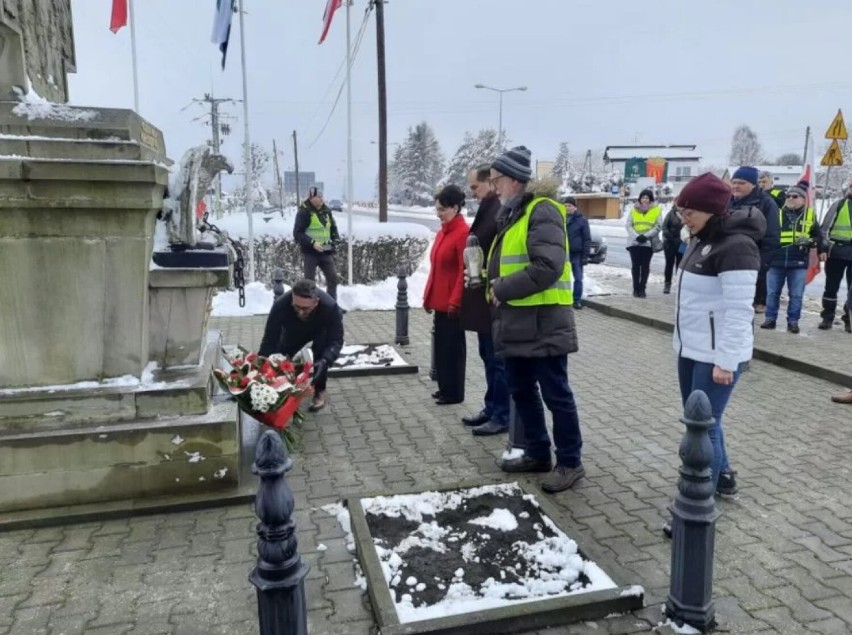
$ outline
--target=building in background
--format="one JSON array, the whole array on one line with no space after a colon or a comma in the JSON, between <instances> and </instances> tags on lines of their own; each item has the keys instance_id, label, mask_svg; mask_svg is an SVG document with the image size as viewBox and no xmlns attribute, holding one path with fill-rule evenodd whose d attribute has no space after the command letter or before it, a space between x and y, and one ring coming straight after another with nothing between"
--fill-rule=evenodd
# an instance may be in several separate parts
<instances>
[{"instance_id":1,"label":"building in background","mask_svg":"<svg viewBox=\"0 0 852 635\"><path fill-rule=\"evenodd\" d=\"M695 145L621 145L619 146L607 146L604 155L604 162L610 166L613 171L623 174L625 184L636 183L648 183L651 178L656 184L666 183L670 184L675 195L693 177L697 175L701 157Z\"/></svg>"},{"instance_id":2,"label":"building in background","mask_svg":"<svg viewBox=\"0 0 852 635\"><path fill-rule=\"evenodd\" d=\"M547 179L553 177L553 170L555 165L555 161L540 160L536 160L536 179Z\"/></svg>"},{"instance_id":3,"label":"building in background","mask_svg":"<svg viewBox=\"0 0 852 635\"><path fill-rule=\"evenodd\" d=\"M309 188L313 186L317 187L322 191L325 183L316 181L316 172L299 171L298 190L301 198L304 199ZM284 190L286 194L294 196L297 190L296 185L296 171L284 171Z\"/></svg>"},{"instance_id":4,"label":"building in background","mask_svg":"<svg viewBox=\"0 0 852 635\"><path fill-rule=\"evenodd\" d=\"M760 172L767 171L773 176L774 186L785 188L795 185L802 176L804 169L802 165L788 166L769 165L765 166L754 166ZM731 175L741 166L728 166L721 178L726 181L730 181Z\"/></svg>"}]
</instances>

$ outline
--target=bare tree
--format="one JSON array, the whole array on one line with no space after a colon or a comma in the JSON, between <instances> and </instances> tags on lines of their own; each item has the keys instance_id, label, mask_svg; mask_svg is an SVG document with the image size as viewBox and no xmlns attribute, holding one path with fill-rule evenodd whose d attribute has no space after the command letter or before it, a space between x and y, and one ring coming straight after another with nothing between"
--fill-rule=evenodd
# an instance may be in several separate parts
<instances>
[{"instance_id":1,"label":"bare tree","mask_svg":"<svg viewBox=\"0 0 852 635\"><path fill-rule=\"evenodd\" d=\"M781 155L776 159L775 164L781 166L796 166L803 165L804 162L800 154L794 153L786 153Z\"/></svg>"},{"instance_id":2,"label":"bare tree","mask_svg":"<svg viewBox=\"0 0 852 635\"><path fill-rule=\"evenodd\" d=\"M753 166L761 163L763 154L762 149L755 132L748 125L741 125L735 132L732 141L730 157L730 163L737 166L748 165Z\"/></svg>"}]
</instances>

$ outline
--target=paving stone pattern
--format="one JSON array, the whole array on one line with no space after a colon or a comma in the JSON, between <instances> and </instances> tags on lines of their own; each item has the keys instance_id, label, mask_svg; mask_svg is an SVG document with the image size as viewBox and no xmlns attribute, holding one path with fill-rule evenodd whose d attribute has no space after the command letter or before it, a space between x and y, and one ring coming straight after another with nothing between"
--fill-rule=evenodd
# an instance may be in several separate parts
<instances>
[{"instance_id":1,"label":"paving stone pattern","mask_svg":"<svg viewBox=\"0 0 852 635\"><path fill-rule=\"evenodd\" d=\"M742 494L719 503L715 589L719 616L729 633L852 633L852 519L850 469L849 407L828 402L837 385L755 361L736 390L726 423L730 457L739 474ZM0 635L145 635L174 634L237 635L257 633L255 595L246 578L255 560L255 519L249 505L0 534ZM467 403L457 406L434 407L429 396L435 385L428 380L430 320L422 311L412 311L410 359L421 365L420 375L332 380L329 407L305 422L302 450L288 479L295 492L300 549L312 569L306 582L311 634L359 635L376 632L367 598L354 584L352 562L336 520L318 508L348 494L434 486L483 477L504 480L495 462L505 438L473 438L458 418L479 408L484 386L474 338L468 340ZM583 531L597 539L597 548L647 590L647 608L637 613L546 631L550 634L645 633L660 621L660 605L668 591L670 546L659 532L677 479L677 449L683 432L669 335L587 309L578 313L581 352L570 357L570 376L577 395L585 438L584 459L589 476L574 489L553 498ZM391 312L349 313L345 319L350 343L392 338L394 317ZM226 341L254 348L259 341L264 318L212 319L212 326L224 329Z\"/></svg>"}]
</instances>

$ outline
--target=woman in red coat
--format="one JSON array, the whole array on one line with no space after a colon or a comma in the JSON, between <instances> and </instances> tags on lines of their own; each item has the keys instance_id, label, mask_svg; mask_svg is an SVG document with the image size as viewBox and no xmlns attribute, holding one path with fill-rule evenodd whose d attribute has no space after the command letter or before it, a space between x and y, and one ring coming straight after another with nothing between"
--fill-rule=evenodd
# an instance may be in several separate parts
<instances>
[{"instance_id":1,"label":"woman in red coat","mask_svg":"<svg viewBox=\"0 0 852 635\"><path fill-rule=\"evenodd\" d=\"M436 211L442 225L435 239L430 256L431 265L429 277L425 288L423 304L425 310L430 313L434 312L435 344L435 366L439 390L433 395L438 405L462 403L464 397L466 350L465 333L460 318L460 311L463 288L463 252L466 246L469 229L461 212L465 203L464 193L457 186L451 185L442 189L436 196Z\"/></svg>"}]
</instances>

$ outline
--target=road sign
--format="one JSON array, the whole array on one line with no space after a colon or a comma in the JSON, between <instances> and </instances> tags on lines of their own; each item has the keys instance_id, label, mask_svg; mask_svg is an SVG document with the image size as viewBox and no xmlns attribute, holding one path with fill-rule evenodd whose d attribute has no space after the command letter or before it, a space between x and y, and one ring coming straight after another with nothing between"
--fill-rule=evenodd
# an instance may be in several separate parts
<instances>
[{"instance_id":1,"label":"road sign","mask_svg":"<svg viewBox=\"0 0 852 635\"><path fill-rule=\"evenodd\" d=\"M843 156L839 145L837 139L834 139L821 161L821 166L843 166ZM844 127L844 133L846 132Z\"/></svg>"},{"instance_id":2,"label":"road sign","mask_svg":"<svg viewBox=\"0 0 852 635\"><path fill-rule=\"evenodd\" d=\"M844 140L848 139L847 129L842 115L842 111L839 109L837 114L825 134L825 139Z\"/></svg>"}]
</instances>

